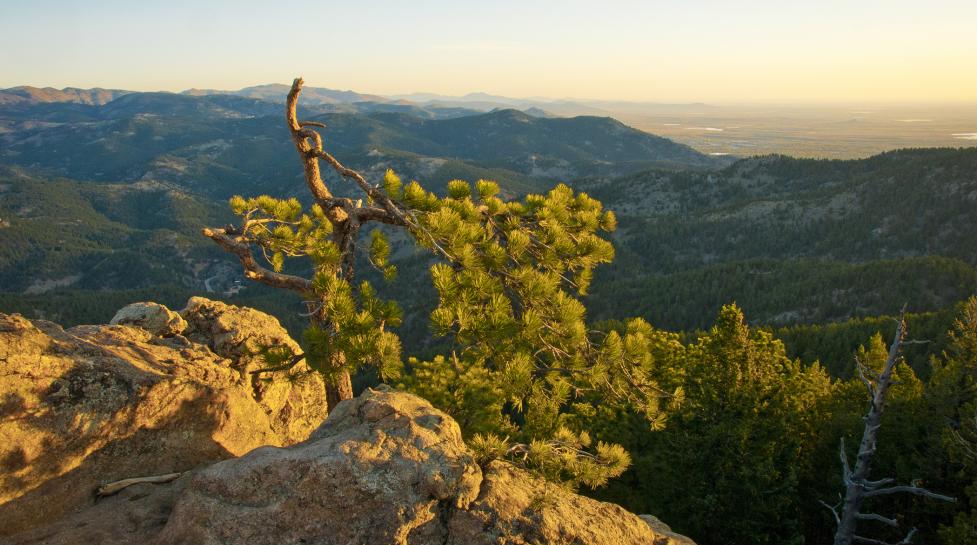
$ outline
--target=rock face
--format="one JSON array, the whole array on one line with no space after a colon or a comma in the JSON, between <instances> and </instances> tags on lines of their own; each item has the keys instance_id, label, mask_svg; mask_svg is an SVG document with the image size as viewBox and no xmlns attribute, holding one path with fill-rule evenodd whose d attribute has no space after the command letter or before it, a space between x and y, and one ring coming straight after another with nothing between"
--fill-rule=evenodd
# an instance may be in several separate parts
<instances>
[{"instance_id":1,"label":"rock face","mask_svg":"<svg viewBox=\"0 0 977 545\"><path fill-rule=\"evenodd\" d=\"M655 531L646 521L616 505L596 501L541 482L509 464L496 461L481 469L463 442L457 423L417 396L398 392L369 390L356 399L341 403L307 442L287 448L262 447L240 458L219 462L197 473L178 500L156 544L242 545L319 544L463 545L530 544L684 545L693 543L682 536Z\"/></svg>"},{"instance_id":2,"label":"rock face","mask_svg":"<svg viewBox=\"0 0 977 545\"><path fill-rule=\"evenodd\" d=\"M475 502L483 475L463 442L458 424L420 398L407 394L369 391L359 397L340 404L322 427L306 442L290 448L262 447L240 458L216 464L198 473L177 503L158 544L228 544L275 545L287 543L360 544L445 543L449 515Z\"/></svg>"},{"instance_id":3,"label":"rock face","mask_svg":"<svg viewBox=\"0 0 977 545\"><path fill-rule=\"evenodd\" d=\"M296 422L321 422L321 399L312 404L297 385L294 392L257 391L236 367L252 365L249 343L264 343L278 336L267 316L205 300L192 300L182 315L189 323L184 333L164 338L131 326L88 326L64 331L53 324L0 315L0 362L4 389L17 395L3 404L5 417L0 423L0 449L5 448L0 505L0 542L16 545L144 544L149 545L435 545L695 545L651 517L639 517L616 505L595 501L540 481L512 465L497 461L480 468L464 443L457 423L419 397L382 388L341 403L317 429ZM98 482L192 469L168 484L137 484L95 503L87 494ZM302 428L307 439L295 443Z\"/></svg>"},{"instance_id":4,"label":"rock face","mask_svg":"<svg viewBox=\"0 0 977 545\"><path fill-rule=\"evenodd\" d=\"M497 461L491 463L485 470L481 493L477 501L466 510L455 513L449 524L450 545L545 544L574 545L578 544L695 545L688 538L654 527L642 517L637 516L614 504L596 501L567 491L555 485L542 482L509 464Z\"/></svg>"},{"instance_id":5,"label":"rock face","mask_svg":"<svg viewBox=\"0 0 977 545\"><path fill-rule=\"evenodd\" d=\"M53 323L0 314L0 501L0 537L47 523L91 504L93 491L100 484L130 477L178 472L247 452L262 445L289 445L305 439L323 420L325 413L323 384L317 375L296 384L276 380L273 387L256 381L245 371L255 365L242 346L238 352L217 352L209 346L222 346L223 339L207 338L205 332L194 329L195 343L176 331L184 320L161 305L143 305L117 314L118 321L146 325L150 330L131 325L81 326L65 330ZM238 308L204 300L191 302L190 318L198 318L192 309L207 306L210 317L241 337L252 339L284 339L288 336L271 316L234 324Z\"/></svg>"}]
</instances>

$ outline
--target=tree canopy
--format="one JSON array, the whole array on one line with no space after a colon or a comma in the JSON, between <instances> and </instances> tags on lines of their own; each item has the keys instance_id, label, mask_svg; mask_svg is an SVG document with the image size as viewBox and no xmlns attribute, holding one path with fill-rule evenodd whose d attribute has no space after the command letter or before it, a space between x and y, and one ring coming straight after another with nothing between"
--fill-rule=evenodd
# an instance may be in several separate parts
<instances>
[{"instance_id":1,"label":"tree canopy","mask_svg":"<svg viewBox=\"0 0 977 545\"><path fill-rule=\"evenodd\" d=\"M597 486L626 469L630 459L620 446L593 441L579 423L597 404L612 403L641 414L651 428L660 428L666 419L660 400L679 401L682 391L664 391L655 379L648 324L635 319L621 331L600 332L587 327L585 308L578 298L587 292L596 266L613 260L614 248L604 236L616 228L616 217L598 201L561 183L545 194L530 194L520 199L507 199L493 180L451 181L440 196L415 181L405 182L391 169L375 184L324 151L318 123L298 121L296 106L303 80L296 79L289 94L285 116L302 162L313 203L306 207L296 198L234 196L229 203L241 224L203 232L238 258L251 280L301 293L307 302L310 323L304 334L304 354L292 354L270 346L267 355L272 370L289 370L302 360L327 377L329 406L352 396L350 374L367 367L380 377L425 396L455 416L474 434L473 443L485 456L507 456L560 481ZM362 228L372 223L385 226L370 229L364 256L389 281L395 281L396 265L391 261L388 231L404 233L431 256L430 277L440 299L430 318L432 333L446 340L444 353L430 359L408 358L405 367L396 330L403 313L394 301L380 299L374 286L355 271ZM360 191L362 199L338 197L322 178L320 160ZM292 274L289 260L311 265L311 275Z\"/></svg>"}]
</instances>

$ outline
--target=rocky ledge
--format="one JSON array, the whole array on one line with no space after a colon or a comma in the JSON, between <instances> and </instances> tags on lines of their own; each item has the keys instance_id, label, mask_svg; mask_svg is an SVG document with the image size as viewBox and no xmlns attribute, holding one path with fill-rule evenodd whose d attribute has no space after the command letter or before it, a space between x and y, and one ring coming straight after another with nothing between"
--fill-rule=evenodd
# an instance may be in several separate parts
<instances>
[{"instance_id":1,"label":"rocky ledge","mask_svg":"<svg viewBox=\"0 0 977 545\"><path fill-rule=\"evenodd\" d=\"M457 423L419 397L380 388L338 405L325 421L321 381L256 383L249 371L259 364L251 354L259 344L293 343L273 318L256 311L194 297L180 314L153 303L124 308L110 326L85 326L64 330L54 324L0 314L0 384L3 397L0 425L0 542L15 544L179 544L222 545L545 544L684 545L693 543L650 516L637 517L620 507L576 495L500 461L480 467L464 443ZM92 492L107 481L168 474L167 483L137 483L107 497L93 498Z\"/></svg>"}]
</instances>

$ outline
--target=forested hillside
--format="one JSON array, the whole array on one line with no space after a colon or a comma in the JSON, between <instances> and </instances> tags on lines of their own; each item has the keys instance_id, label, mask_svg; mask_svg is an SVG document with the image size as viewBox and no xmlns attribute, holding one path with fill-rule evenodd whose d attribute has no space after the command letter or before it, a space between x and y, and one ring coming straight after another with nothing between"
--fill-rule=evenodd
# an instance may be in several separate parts
<instances>
[{"instance_id":1,"label":"forested hillside","mask_svg":"<svg viewBox=\"0 0 977 545\"><path fill-rule=\"evenodd\" d=\"M936 310L974 293L977 278L977 148L894 151L867 159L849 161L796 159L780 156L745 159L719 172L649 172L618 178L585 179L576 184L619 213L621 228L616 236L619 257L615 264L599 273L591 303L597 315L611 317L611 310L626 304L655 323L682 329L706 326L710 315L732 299L740 303L751 321L766 323L819 322L896 312L904 303L914 310Z\"/></svg>"}]
</instances>

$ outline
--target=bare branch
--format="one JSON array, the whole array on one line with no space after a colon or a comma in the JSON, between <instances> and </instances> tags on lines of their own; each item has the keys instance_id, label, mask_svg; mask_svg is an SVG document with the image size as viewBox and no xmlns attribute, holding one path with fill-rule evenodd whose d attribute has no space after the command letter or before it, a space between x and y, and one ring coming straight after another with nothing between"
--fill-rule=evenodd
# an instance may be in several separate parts
<instances>
[{"instance_id":1,"label":"bare branch","mask_svg":"<svg viewBox=\"0 0 977 545\"><path fill-rule=\"evenodd\" d=\"M308 143L309 133L315 133L309 129L304 129L297 117L296 109L298 97L303 83L302 78L296 78L287 96L286 103L286 120L294 142L303 160L306 181L312 194L317 201L326 201L332 198L332 194L321 179L319 165L315 155L311 153L313 149L312 145ZM321 138L319 144L321 145Z\"/></svg>"},{"instance_id":2,"label":"bare branch","mask_svg":"<svg viewBox=\"0 0 977 545\"><path fill-rule=\"evenodd\" d=\"M136 484L145 483L161 484L175 480L181 476L182 472L173 473L155 476L139 477L125 479L100 486L95 491L96 498L106 497L115 494L128 487Z\"/></svg>"},{"instance_id":3,"label":"bare branch","mask_svg":"<svg viewBox=\"0 0 977 545\"><path fill-rule=\"evenodd\" d=\"M864 543L872 545L893 545L884 541L871 538L867 538L862 536L854 535L852 537L852 542Z\"/></svg>"},{"instance_id":4,"label":"bare branch","mask_svg":"<svg viewBox=\"0 0 977 545\"><path fill-rule=\"evenodd\" d=\"M894 527L898 527L898 522L894 519L888 518L881 515L876 514L872 513L858 513L856 516L857 519L862 520L874 520L888 525Z\"/></svg>"},{"instance_id":5,"label":"bare branch","mask_svg":"<svg viewBox=\"0 0 977 545\"><path fill-rule=\"evenodd\" d=\"M251 246L239 236L234 236L225 229L217 229L203 228L202 233L227 251L235 255L241 263L245 271L245 276L249 279L274 287L287 289L303 293L311 291L313 285L308 279L286 274L278 273L261 266L253 256Z\"/></svg>"},{"instance_id":6,"label":"bare branch","mask_svg":"<svg viewBox=\"0 0 977 545\"><path fill-rule=\"evenodd\" d=\"M406 224L398 217L381 208L375 207L358 207L354 211L360 223L365 223L371 221L375 221L392 225L397 225L402 226Z\"/></svg>"},{"instance_id":7,"label":"bare branch","mask_svg":"<svg viewBox=\"0 0 977 545\"><path fill-rule=\"evenodd\" d=\"M842 466L842 470L843 482L846 486L851 482L851 476L852 474L846 452L845 445L844 437L842 437L840 443L839 455Z\"/></svg>"},{"instance_id":8,"label":"bare branch","mask_svg":"<svg viewBox=\"0 0 977 545\"><path fill-rule=\"evenodd\" d=\"M877 488L884 485L889 484L896 480L892 478L885 478L875 481L870 481L866 480L862 482L863 486L868 489L872 489Z\"/></svg>"},{"instance_id":9,"label":"bare branch","mask_svg":"<svg viewBox=\"0 0 977 545\"><path fill-rule=\"evenodd\" d=\"M910 529L906 536L899 542L895 545L908 545L911 541L914 535L918 531L915 527Z\"/></svg>"},{"instance_id":10,"label":"bare branch","mask_svg":"<svg viewBox=\"0 0 977 545\"><path fill-rule=\"evenodd\" d=\"M901 493L907 493L950 502L956 502L955 498L936 493L924 488L908 485L902 485L872 490L869 490L864 493L865 498Z\"/></svg>"},{"instance_id":11,"label":"bare branch","mask_svg":"<svg viewBox=\"0 0 977 545\"><path fill-rule=\"evenodd\" d=\"M302 78L295 78L286 100L286 120L296 147L303 160L307 184L317 201L328 202L333 196L322 180L318 159L326 161L341 177L351 180L369 197L380 204L385 211L401 225L412 227L416 226L416 222L399 206L375 186L370 185L360 173L343 165L323 148L322 135L308 127L325 127L321 123L299 121L296 110L298 98L304 83Z\"/></svg>"},{"instance_id":12,"label":"bare branch","mask_svg":"<svg viewBox=\"0 0 977 545\"><path fill-rule=\"evenodd\" d=\"M835 507L830 505L823 501L819 500L822 505L830 510L836 522L836 525L840 524L841 521L837 510Z\"/></svg>"},{"instance_id":13,"label":"bare branch","mask_svg":"<svg viewBox=\"0 0 977 545\"><path fill-rule=\"evenodd\" d=\"M896 543L892 543L856 535L852 536L852 541L874 545L909 545L913 537L917 530L916 528L912 528L902 540Z\"/></svg>"},{"instance_id":14,"label":"bare branch","mask_svg":"<svg viewBox=\"0 0 977 545\"><path fill-rule=\"evenodd\" d=\"M866 387L870 398L874 398L875 394L875 389L871 380L867 377L866 372L866 368L865 366L856 355L856 369L859 375L860 379Z\"/></svg>"}]
</instances>

